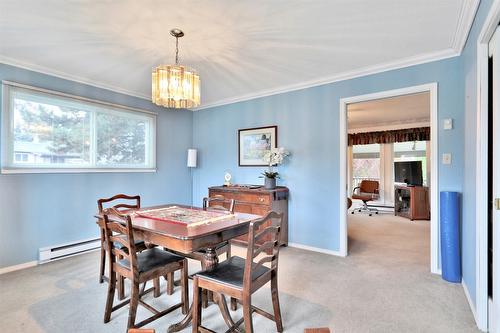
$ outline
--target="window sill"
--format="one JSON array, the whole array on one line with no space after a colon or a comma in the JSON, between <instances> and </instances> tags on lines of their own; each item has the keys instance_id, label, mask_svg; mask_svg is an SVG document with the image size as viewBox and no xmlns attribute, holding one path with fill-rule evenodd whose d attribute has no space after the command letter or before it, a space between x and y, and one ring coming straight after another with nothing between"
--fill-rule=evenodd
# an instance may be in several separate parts
<instances>
[{"instance_id":1,"label":"window sill","mask_svg":"<svg viewBox=\"0 0 500 333\"><path fill-rule=\"evenodd\" d=\"M68 173L152 173L158 170L155 168L91 168L40 168L15 168L11 169L1 169L1 174L45 174Z\"/></svg>"}]
</instances>

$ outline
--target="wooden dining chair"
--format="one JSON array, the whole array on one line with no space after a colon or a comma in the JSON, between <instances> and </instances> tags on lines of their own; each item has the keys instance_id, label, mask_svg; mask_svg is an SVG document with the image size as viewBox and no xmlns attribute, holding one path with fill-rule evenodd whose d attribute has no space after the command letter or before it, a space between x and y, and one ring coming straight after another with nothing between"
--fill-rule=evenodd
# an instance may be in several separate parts
<instances>
[{"instance_id":1,"label":"wooden dining chair","mask_svg":"<svg viewBox=\"0 0 500 333\"><path fill-rule=\"evenodd\" d=\"M203 210L207 210L224 211L228 212L232 214L234 213L235 205L235 199L226 199L222 197L216 197L203 197ZM216 251L217 255L225 254L227 259L231 257L231 246L229 241L220 244L216 247ZM204 249L199 251L195 252L195 256L203 256L205 253Z\"/></svg>"},{"instance_id":2,"label":"wooden dining chair","mask_svg":"<svg viewBox=\"0 0 500 333\"><path fill-rule=\"evenodd\" d=\"M219 197L214 197L210 198L204 197L203 200L203 204L202 208L206 211L212 210L217 211L224 211L232 214L234 213L235 201L234 199L226 199ZM229 242L225 242L216 246L216 252L218 256L222 254L226 254L226 258L229 258L231 255L231 248ZM203 263L203 259L206 252L203 248L190 254L182 254L191 259L197 260Z\"/></svg>"},{"instance_id":3,"label":"wooden dining chair","mask_svg":"<svg viewBox=\"0 0 500 333\"><path fill-rule=\"evenodd\" d=\"M131 210L136 210L141 208L141 199L139 195L131 196L123 194L118 194L109 198L105 198L97 200L99 214L102 214L105 208L113 208L120 212ZM105 275L106 254L107 248L107 244L106 244L104 228L100 228L100 238L101 244L100 255L100 259L99 282L102 283L109 280ZM118 281L117 285L118 291L118 299L121 300L125 298L124 293L124 288L123 277L118 277ZM140 252L145 250L147 247L143 240L137 239L135 245L136 251ZM159 290L155 290L155 296L159 296ZM116 246L120 246L119 242Z\"/></svg>"},{"instance_id":4,"label":"wooden dining chair","mask_svg":"<svg viewBox=\"0 0 500 333\"><path fill-rule=\"evenodd\" d=\"M189 304L187 275L188 275L187 259L159 248L150 248L138 253L136 250L132 224L130 215L123 214L112 207L103 211L104 221L105 237L108 249L109 269L109 283L104 318L105 323L109 322L112 312L130 303L127 329L139 328L181 307L183 315L187 313ZM181 301L165 310L159 311L140 299L147 291L140 292L139 285L166 275L179 270L181 274ZM132 285L130 298L118 304L113 307L117 275L130 279ZM152 316L136 324L136 313L139 303L153 313Z\"/></svg>"},{"instance_id":5,"label":"wooden dining chair","mask_svg":"<svg viewBox=\"0 0 500 333\"><path fill-rule=\"evenodd\" d=\"M206 210L223 211L233 214L234 213L235 201L234 199L225 199L222 197L213 197L209 198L204 196L203 201L203 210L208 211ZM225 242L216 246L216 252L218 256L226 253L226 258L231 258L231 248L229 242ZM206 250L202 249L189 254L181 254L191 259L200 261L203 266L203 261Z\"/></svg>"},{"instance_id":6,"label":"wooden dining chair","mask_svg":"<svg viewBox=\"0 0 500 333\"><path fill-rule=\"evenodd\" d=\"M264 217L249 224L248 245L246 259L234 256L219 264L213 269L200 272L194 275L193 284L193 313L192 332L214 332L201 325L201 290L204 289L212 291L220 295L221 309L228 309L224 295L238 299L243 304L243 318L235 323L230 318L229 322L233 324L229 331L236 329L243 321L246 333L253 333L252 313L255 312L275 321L278 333L283 331L278 292L278 260L280 245L280 234L283 215L275 212L270 212ZM274 315L252 305L250 296L268 282L271 282L271 292ZM265 263L270 263L270 267L264 266ZM230 316L226 310L226 315Z\"/></svg>"}]
</instances>

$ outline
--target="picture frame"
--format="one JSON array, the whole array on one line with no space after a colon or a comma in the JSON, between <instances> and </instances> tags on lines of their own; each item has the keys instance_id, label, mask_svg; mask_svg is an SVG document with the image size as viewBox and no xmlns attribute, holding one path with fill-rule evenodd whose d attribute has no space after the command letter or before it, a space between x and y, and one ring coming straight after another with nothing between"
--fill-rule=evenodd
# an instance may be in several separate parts
<instances>
[{"instance_id":1,"label":"picture frame","mask_svg":"<svg viewBox=\"0 0 500 333\"><path fill-rule=\"evenodd\" d=\"M263 127L259 127L242 129L238 129L238 166L267 166L262 159L264 154L272 149L278 147L277 132L277 126L267 126Z\"/></svg>"}]
</instances>

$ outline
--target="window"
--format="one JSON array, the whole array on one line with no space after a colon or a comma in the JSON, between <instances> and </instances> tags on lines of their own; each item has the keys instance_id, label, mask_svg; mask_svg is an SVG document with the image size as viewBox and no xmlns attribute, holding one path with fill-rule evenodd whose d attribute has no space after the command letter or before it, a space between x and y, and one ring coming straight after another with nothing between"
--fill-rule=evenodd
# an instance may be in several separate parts
<instances>
[{"instance_id":1,"label":"window","mask_svg":"<svg viewBox=\"0 0 500 333\"><path fill-rule=\"evenodd\" d=\"M51 91L4 82L2 120L2 172L40 172L131 171L155 171L155 148L156 115L149 112L87 99Z\"/></svg>"},{"instance_id":2,"label":"window","mask_svg":"<svg viewBox=\"0 0 500 333\"><path fill-rule=\"evenodd\" d=\"M367 145L354 145L352 149L353 151L352 173L353 179L353 188L359 186L359 184L363 179L374 180L380 180L380 144L369 144Z\"/></svg>"}]
</instances>

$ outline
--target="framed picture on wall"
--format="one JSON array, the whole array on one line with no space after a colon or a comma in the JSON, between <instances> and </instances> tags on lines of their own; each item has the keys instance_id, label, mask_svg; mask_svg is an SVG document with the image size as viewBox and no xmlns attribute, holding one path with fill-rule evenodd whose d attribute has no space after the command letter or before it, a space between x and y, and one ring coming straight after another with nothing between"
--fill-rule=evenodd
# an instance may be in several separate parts
<instances>
[{"instance_id":1,"label":"framed picture on wall","mask_svg":"<svg viewBox=\"0 0 500 333\"><path fill-rule=\"evenodd\" d=\"M277 148L277 126L270 126L264 127L242 129L238 130L238 162L239 166L266 166L262 159L264 154L273 148Z\"/></svg>"}]
</instances>

